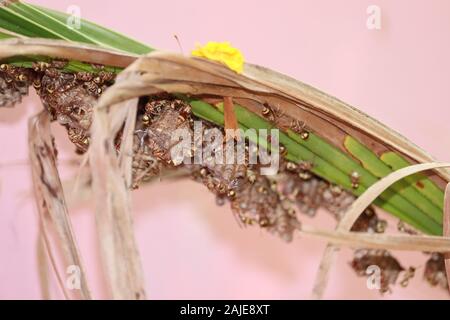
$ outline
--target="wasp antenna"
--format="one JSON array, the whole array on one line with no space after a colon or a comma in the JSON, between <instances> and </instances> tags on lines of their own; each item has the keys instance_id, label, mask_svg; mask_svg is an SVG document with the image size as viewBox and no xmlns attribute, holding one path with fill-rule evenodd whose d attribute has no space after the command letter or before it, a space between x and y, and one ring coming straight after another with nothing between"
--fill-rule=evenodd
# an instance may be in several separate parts
<instances>
[{"instance_id":1,"label":"wasp antenna","mask_svg":"<svg viewBox=\"0 0 450 320\"><path fill-rule=\"evenodd\" d=\"M184 55L184 52L180 41L177 35L175 34L174 33L174 37L177 42L178 45L181 53L182 54Z\"/></svg>"}]
</instances>

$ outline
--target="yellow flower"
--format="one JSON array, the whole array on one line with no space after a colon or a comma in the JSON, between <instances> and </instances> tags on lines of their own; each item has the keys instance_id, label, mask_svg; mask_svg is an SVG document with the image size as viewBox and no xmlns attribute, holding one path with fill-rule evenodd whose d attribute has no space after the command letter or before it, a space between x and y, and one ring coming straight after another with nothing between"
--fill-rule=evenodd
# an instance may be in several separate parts
<instances>
[{"instance_id":1,"label":"yellow flower","mask_svg":"<svg viewBox=\"0 0 450 320\"><path fill-rule=\"evenodd\" d=\"M235 72L240 73L243 71L244 58L242 54L238 49L231 46L229 42L224 42L220 43L216 42L209 42L204 46L199 46L190 53L194 56L201 57L211 60L220 62L226 65Z\"/></svg>"}]
</instances>

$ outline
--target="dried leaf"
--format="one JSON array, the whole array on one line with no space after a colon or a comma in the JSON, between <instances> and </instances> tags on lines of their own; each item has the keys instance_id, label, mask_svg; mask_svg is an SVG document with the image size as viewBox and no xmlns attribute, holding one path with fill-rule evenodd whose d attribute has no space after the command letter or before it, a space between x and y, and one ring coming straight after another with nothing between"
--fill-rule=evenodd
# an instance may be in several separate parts
<instances>
[{"instance_id":1,"label":"dried leaf","mask_svg":"<svg viewBox=\"0 0 450 320\"><path fill-rule=\"evenodd\" d=\"M38 271L41 291L41 295L43 300L47 300L51 299L49 285L50 285L48 260L47 255L47 250L43 233L43 231L40 224L38 238L36 243L37 247L36 253L37 257Z\"/></svg>"},{"instance_id":2,"label":"dried leaf","mask_svg":"<svg viewBox=\"0 0 450 320\"><path fill-rule=\"evenodd\" d=\"M90 299L91 295L86 278L86 274L76 242L72 228L66 205L62 187L56 165L56 157L51 134L49 116L47 112L43 112L29 120L29 139L30 157L33 179L42 228L50 258L55 269L61 286L63 291L68 298L77 298ZM73 266L78 267L80 279L80 290L67 290L64 279L68 266ZM58 256L57 253L62 254L63 260L56 262Z\"/></svg>"},{"instance_id":3,"label":"dried leaf","mask_svg":"<svg viewBox=\"0 0 450 320\"><path fill-rule=\"evenodd\" d=\"M92 45L70 42L59 40L54 40L34 38L16 39L0 40L0 59L4 59L17 56L41 56L86 62L96 64L109 65L119 67L126 67L135 60L137 56L110 49L104 49L100 47Z\"/></svg>"},{"instance_id":4,"label":"dried leaf","mask_svg":"<svg viewBox=\"0 0 450 320\"><path fill-rule=\"evenodd\" d=\"M122 169L114 143L114 139L124 123L127 122L125 136L125 142L122 151L125 156L132 155L131 144L127 142L130 137L130 130L135 129L132 125L133 120L127 120L128 116L135 117L135 112L128 110L136 107L137 99L107 108L94 108L93 122L91 128L91 146L89 150L93 189L96 203L96 217L98 234L101 248L102 262L105 274L108 280L108 286L114 299L145 299L145 293L143 279L143 273L133 229L133 225L130 207L130 161L122 156Z\"/></svg>"}]
</instances>

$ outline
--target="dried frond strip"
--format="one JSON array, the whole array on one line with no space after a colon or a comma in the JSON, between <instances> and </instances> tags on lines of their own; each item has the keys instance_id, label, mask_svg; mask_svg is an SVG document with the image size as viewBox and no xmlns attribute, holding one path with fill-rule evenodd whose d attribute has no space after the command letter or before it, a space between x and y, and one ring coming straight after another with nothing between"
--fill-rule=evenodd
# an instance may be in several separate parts
<instances>
[{"instance_id":1,"label":"dried frond strip","mask_svg":"<svg viewBox=\"0 0 450 320\"><path fill-rule=\"evenodd\" d=\"M58 59L64 59L78 61L85 61L90 63L115 66L120 67L126 67L136 60L138 56L111 49L105 49L95 45L85 44L54 39L30 38L19 39L15 38L1 41L0 59L4 59L20 55L25 56L43 56Z\"/></svg>"},{"instance_id":2,"label":"dried frond strip","mask_svg":"<svg viewBox=\"0 0 450 320\"><path fill-rule=\"evenodd\" d=\"M108 108L93 108L93 120L90 130L92 143L89 149L89 157L92 175L92 183L96 204L96 221L101 250L102 262L105 274L108 279L107 283L113 298L118 299L145 299L143 272L134 233L130 205L130 190L127 184L126 177L122 171L126 166L121 167L115 144L115 138L126 121L126 117L130 115L128 108L136 107L137 99L119 105L115 105ZM131 154L132 150L123 150Z\"/></svg>"},{"instance_id":3,"label":"dried frond strip","mask_svg":"<svg viewBox=\"0 0 450 320\"><path fill-rule=\"evenodd\" d=\"M354 248L369 249L399 250L406 251L431 252L439 252L441 253L450 252L450 237L430 236L402 235L375 234L359 232L339 231L333 230L333 231L318 229L307 225L303 225L299 232L303 235L320 239L327 241L336 246L346 246Z\"/></svg>"},{"instance_id":4,"label":"dried frond strip","mask_svg":"<svg viewBox=\"0 0 450 320\"><path fill-rule=\"evenodd\" d=\"M80 290L66 290L64 283L63 290L68 297L90 299L91 295L88 285L85 271L77 245L68 214L63 191L56 166L56 152L53 145L53 139L50 132L50 123L48 114L44 112L30 120L29 125L29 138L30 156L33 179L37 196L37 203L46 241L46 246L50 256L56 256L56 252L60 252L64 259L59 266L53 264L62 283L62 275L65 275L67 267L72 266L76 266L80 272Z\"/></svg>"},{"instance_id":5,"label":"dried frond strip","mask_svg":"<svg viewBox=\"0 0 450 320\"><path fill-rule=\"evenodd\" d=\"M47 251L45 240L45 236L43 234L44 231L41 223L39 229L38 238L36 244L37 247L36 252L38 268L39 279L41 291L41 296L43 300L49 300L51 296L50 297L50 293L49 284L50 286L49 271Z\"/></svg>"}]
</instances>

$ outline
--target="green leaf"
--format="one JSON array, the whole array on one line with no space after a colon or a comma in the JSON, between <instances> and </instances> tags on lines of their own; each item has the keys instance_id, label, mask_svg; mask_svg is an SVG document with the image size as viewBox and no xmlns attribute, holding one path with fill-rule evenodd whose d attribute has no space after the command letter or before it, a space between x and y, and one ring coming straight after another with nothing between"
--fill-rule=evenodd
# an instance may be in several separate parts
<instances>
[{"instance_id":1,"label":"green leaf","mask_svg":"<svg viewBox=\"0 0 450 320\"><path fill-rule=\"evenodd\" d=\"M0 27L6 30L28 37L38 37L50 39L61 39L56 32L49 30L42 26L28 19L17 13L5 6L0 6Z\"/></svg>"},{"instance_id":2,"label":"green leaf","mask_svg":"<svg viewBox=\"0 0 450 320\"><path fill-rule=\"evenodd\" d=\"M80 25L80 30L70 27L67 22L70 16L64 13L21 2L14 2L5 6L0 6L0 27L24 36L66 40L66 41L77 42L92 44L107 48L119 50L130 53L137 54L145 54L155 50L150 47L140 43L116 32L105 28L85 20L81 18Z\"/></svg>"},{"instance_id":3,"label":"green leaf","mask_svg":"<svg viewBox=\"0 0 450 320\"><path fill-rule=\"evenodd\" d=\"M416 175L409 176L405 179L415 188L442 210L444 201L444 192L432 181L426 175L422 174L414 174ZM390 166L393 170L397 170L401 169L410 165L408 161L399 155L393 152L387 152L382 154L380 158L383 162Z\"/></svg>"},{"instance_id":4,"label":"green leaf","mask_svg":"<svg viewBox=\"0 0 450 320\"><path fill-rule=\"evenodd\" d=\"M345 140L345 147L354 157L361 161L363 167L379 178L383 178L394 171L387 165L372 151L352 137L348 136ZM426 197L420 192L407 180L404 179L391 186L394 191L402 195L406 199L412 203L437 222L442 224L442 209L436 206Z\"/></svg>"}]
</instances>

